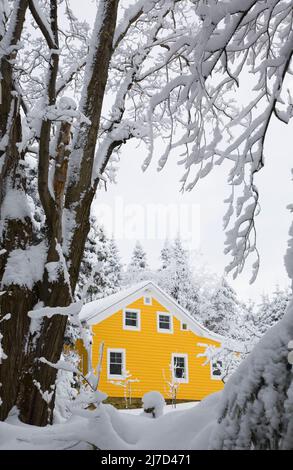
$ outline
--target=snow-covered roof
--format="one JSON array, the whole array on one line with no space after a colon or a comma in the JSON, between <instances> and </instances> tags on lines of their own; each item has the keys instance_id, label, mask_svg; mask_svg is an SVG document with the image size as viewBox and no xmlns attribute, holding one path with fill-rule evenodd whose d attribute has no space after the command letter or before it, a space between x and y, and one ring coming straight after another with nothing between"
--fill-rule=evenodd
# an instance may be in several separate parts
<instances>
[{"instance_id":1,"label":"snow-covered roof","mask_svg":"<svg viewBox=\"0 0 293 470\"><path fill-rule=\"evenodd\" d=\"M227 342L227 338L213 332L212 332L202 325L185 309L176 302L175 299L165 292L157 285L152 281L143 281L126 289L101 299L96 300L86 304L83 306L79 315L81 321L84 321L91 325L99 323L122 308L124 308L133 302L138 298L146 295L155 297L158 301L180 320L186 322L189 329L199 336L211 339L220 342L220 343ZM235 352L240 349L235 346Z\"/></svg>"},{"instance_id":2,"label":"snow-covered roof","mask_svg":"<svg viewBox=\"0 0 293 470\"><path fill-rule=\"evenodd\" d=\"M146 286L146 282L143 281L128 288L108 296L85 304L82 308L79 316L81 321L86 321L91 324L97 323L102 312L110 307L115 305L121 301L125 299L130 295L139 291Z\"/></svg>"},{"instance_id":3,"label":"snow-covered roof","mask_svg":"<svg viewBox=\"0 0 293 470\"><path fill-rule=\"evenodd\" d=\"M212 335L214 339L221 341L225 338L221 336L209 331L199 323L182 307L168 294L151 281L143 281L126 289L101 299L96 300L86 304L81 308L80 317L81 321L85 321L91 325L99 323L109 316L126 306L135 301L136 299L145 295L152 295L169 310L172 310L172 313L176 313L180 312L179 316L182 321L182 318L196 327L196 333L205 333L199 336L208 336Z\"/></svg>"}]
</instances>

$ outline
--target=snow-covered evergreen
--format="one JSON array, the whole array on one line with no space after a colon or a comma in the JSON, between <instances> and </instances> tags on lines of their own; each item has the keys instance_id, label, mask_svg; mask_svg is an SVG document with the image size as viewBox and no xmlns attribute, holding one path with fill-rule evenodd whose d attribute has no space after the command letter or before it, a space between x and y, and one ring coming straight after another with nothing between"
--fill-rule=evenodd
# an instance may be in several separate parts
<instances>
[{"instance_id":1,"label":"snow-covered evergreen","mask_svg":"<svg viewBox=\"0 0 293 470\"><path fill-rule=\"evenodd\" d=\"M172 247L169 240L167 239L166 239L163 247L160 254L161 266L160 270L162 270L167 269L170 265L172 261Z\"/></svg>"},{"instance_id":2,"label":"snow-covered evergreen","mask_svg":"<svg viewBox=\"0 0 293 470\"><path fill-rule=\"evenodd\" d=\"M124 286L131 286L131 285L144 280L154 280L155 275L153 270L149 266L147 260L147 255L140 241L137 241L134 247L131 258L130 262L127 267L126 271L122 275L122 282Z\"/></svg>"},{"instance_id":3,"label":"snow-covered evergreen","mask_svg":"<svg viewBox=\"0 0 293 470\"><path fill-rule=\"evenodd\" d=\"M224 335L231 333L232 324L235 324L237 317L240 313L241 307L243 307L238 299L235 291L228 283L226 279L223 277L219 280L219 284L210 299L209 304L204 313L204 323L207 328L217 333Z\"/></svg>"},{"instance_id":4,"label":"snow-covered evergreen","mask_svg":"<svg viewBox=\"0 0 293 470\"><path fill-rule=\"evenodd\" d=\"M82 298L87 302L110 295L118 291L121 286L121 274L122 266L120 262L120 258L117 246L114 239L108 239L103 227L98 225L95 219L92 216L91 223L91 227L85 247L83 259L81 265L77 294L78 298Z\"/></svg>"},{"instance_id":5,"label":"snow-covered evergreen","mask_svg":"<svg viewBox=\"0 0 293 470\"><path fill-rule=\"evenodd\" d=\"M178 235L171 245L167 240L162 249L160 257L161 261L161 267L157 273L157 283L178 302L181 306L185 308L193 315L199 319L199 290L194 278L190 261L189 259L190 253L183 247L182 242Z\"/></svg>"},{"instance_id":6,"label":"snow-covered evergreen","mask_svg":"<svg viewBox=\"0 0 293 470\"><path fill-rule=\"evenodd\" d=\"M105 274L107 279L108 287L107 291L107 295L110 295L120 290L122 281L122 265L118 248L115 239L112 237L108 242L108 250L106 263L105 268Z\"/></svg>"},{"instance_id":7,"label":"snow-covered evergreen","mask_svg":"<svg viewBox=\"0 0 293 470\"><path fill-rule=\"evenodd\" d=\"M148 267L147 260L147 256L140 242L138 241L137 241L134 248L130 264L129 265L129 270L134 271L146 270Z\"/></svg>"},{"instance_id":8,"label":"snow-covered evergreen","mask_svg":"<svg viewBox=\"0 0 293 470\"><path fill-rule=\"evenodd\" d=\"M268 295L263 295L261 304L258 307L257 312L255 316L255 329L262 335L271 327L284 316L287 307L291 296L289 290L282 290L277 286L271 297Z\"/></svg>"}]
</instances>

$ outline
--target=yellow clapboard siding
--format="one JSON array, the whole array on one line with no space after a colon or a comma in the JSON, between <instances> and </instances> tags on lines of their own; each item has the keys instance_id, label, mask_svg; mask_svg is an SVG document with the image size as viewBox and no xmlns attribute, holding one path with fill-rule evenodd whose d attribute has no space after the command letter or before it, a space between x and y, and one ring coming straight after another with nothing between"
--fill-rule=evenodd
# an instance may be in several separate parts
<instances>
[{"instance_id":1,"label":"yellow clapboard siding","mask_svg":"<svg viewBox=\"0 0 293 470\"><path fill-rule=\"evenodd\" d=\"M126 355L126 370L131 374L131 378L140 380L131 384L131 396L137 398L142 397L144 393L153 390L161 392L166 399L171 397L169 388L166 381L171 381L171 373L170 368L172 353L187 354L188 360L188 383L180 383L177 393L177 399L200 400L209 394L223 389L223 384L221 380L211 379L210 364L204 365L205 358L196 356L204 351L205 347L200 347L197 343L219 346L218 342L197 335L191 331L181 330L180 320L173 316L173 333L162 333L157 331L157 312L168 312L156 299L152 298L152 305L144 305L143 296L126 307L140 310L141 326L140 331L123 329L123 310L118 311L92 327L93 337L92 356L94 368L97 366L99 346L102 341L104 342L104 351L99 389L114 397L124 397L124 388L113 384L107 378L107 349L125 349Z\"/></svg>"}]
</instances>

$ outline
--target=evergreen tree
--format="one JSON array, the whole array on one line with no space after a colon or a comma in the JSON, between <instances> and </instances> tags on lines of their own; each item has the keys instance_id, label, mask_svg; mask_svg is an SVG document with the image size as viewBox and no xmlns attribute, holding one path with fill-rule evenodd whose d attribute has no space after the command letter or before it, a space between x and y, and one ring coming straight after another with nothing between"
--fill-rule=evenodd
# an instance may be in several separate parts
<instances>
[{"instance_id":1,"label":"evergreen tree","mask_svg":"<svg viewBox=\"0 0 293 470\"><path fill-rule=\"evenodd\" d=\"M189 252L183 248L179 235L174 241L173 245L171 245L166 241L161 253L162 266L161 267L157 274L157 281L159 285L177 301L180 305L188 310L190 314L198 317L199 307L199 294L197 286L195 282L189 260Z\"/></svg>"},{"instance_id":2,"label":"evergreen tree","mask_svg":"<svg viewBox=\"0 0 293 470\"><path fill-rule=\"evenodd\" d=\"M117 247L114 240L109 240L106 235L104 228L98 225L95 218L91 217L91 227L85 247L83 259L81 265L77 294L78 298L84 297L87 302L110 295L118 291L121 287L121 266Z\"/></svg>"},{"instance_id":3,"label":"evergreen tree","mask_svg":"<svg viewBox=\"0 0 293 470\"><path fill-rule=\"evenodd\" d=\"M236 293L228 283L224 277L221 278L220 284L212 296L206 310L205 314L204 323L207 328L219 334L232 336L232 327L236 325L239 314L241 309L241 305L237 297Z\"/></svg>"},{"instance_id":4,"label":"evergreen tree","mask_svg":"<svg viewBox=\"0 0 293 470\"><path fill-rule=\"evenodd\" d=\"M262 335L271 327L278 321L283 317L289 301L290 299L290 294L288 290L280 290L278 285L270 300L268 295L262 297L262 301L257 312L256 319L256 327L258 332Z\"/></svg>"},{"instance_id":5,"label":"evergreen tree","mask_svg":"<svg viewBox=\"0 0 293 470\"><path fill-rule=\"evenodd\" d=\"M107 281L107 295L110 295L120 290L121 289L122 275L122 266L118 249L117 245L113 237L108 241L108 254L105 268L105 272Z\"/></svg>"},{"instance_id":6,"label":"evergreen tree","mask_svg":"<svg viewBox=\"0 0 293 470\"><path fill-rule=\"evenodd\" d=\"M178 301L183 307L187 308L188 304L189 304L188 299L189 295L192 290L192 275L187 256L187 251L183 248L181 240L178 236L174 241L173 250L173 274L171 282L171 289L170 293L174 299Z\"/></svg>"},{"instance_id":7,"label":"evergreen tree","mask_svg":"<svg viewBox=\"0 0 293 470\"><path fill-rule=\"evenodd\" d=\"M161 251L160 257L161 263L161 269L165 269L169 267L172 261L172 248L168 239L166 239L163 247Z\"/></svg>"},{"instance_id":8,"label":"evergreen tree","mask_svg":"<svg viewBox=\"0 0 293 470\"><path fill-rule=\"evenodd\" d=\"M122 278L122 282L124 287L133 285L134 284L146 280L152 280L156 282L154 271L149 268L147 261L147 256L140 242L137 241L134 248L132 255L131 260L127 268L126 272L123 273Z\"/></svg>"},{"instance_id":9,"label":"evergreen tree","mask_svg":"<svg viewBox=\"0 0 293 470\"><path fill-rule=\"evenodd\" d=\"M138 241L137 241L134 248L130 264L129 265L129 270L131 271L135 271L146 270L148 267L146 253L143 248L140 242Z\"/></svg>"}]
</instances>

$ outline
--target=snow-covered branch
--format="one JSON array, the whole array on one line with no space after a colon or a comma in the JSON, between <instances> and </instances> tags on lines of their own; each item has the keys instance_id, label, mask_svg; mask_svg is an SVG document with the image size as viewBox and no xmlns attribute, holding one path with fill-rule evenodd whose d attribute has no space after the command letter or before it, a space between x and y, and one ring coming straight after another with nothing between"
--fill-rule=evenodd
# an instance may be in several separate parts
<instances>
[{"instance_id":1,"label":"snow-covered branch","mask_svg":"<svg viewBox=\"0 0 293 470\"><path fill-rule=\"evenodd\" d=\"M44 307L33 310L28 312L29 317L33 319L40 319L44 317L50 318L55 315L61 315L68 316L72 324L76 325L80 325L80 321L78 316L81 310L84 301L78 301L66 307Z\"/></svg>"},{"instance_id":2,"label":"snow-covered branch","mask_svg":"<svg viewBox=\"0 0 293 470\"><path fill-rule=\"evenodd\" d=\"M258 192L254 182L255 175L264 165L263 153L266 135L273 115L287 124L292 117L292 99L286 89L293 51L292 20L292 0L257 1L205 2L200 0L193 2L197 28L175 37L169 49L148 72L153 74L167 63L173 61L172 74L169 81L157 92L153 93L149 105L149 121L155 127L156 113L169 121L169 128L180 128L177 139L166 133L166 149L159 161L158 170L163 168L170 153L180 147L184 149L180 164L184 166L184 174L181 180L185 190L190 190L217 165L226 161L229 166L234 162L229 175L229 183L233 188L225 223L226 227L230 219L234 221L234 227L228 232L226 252L231 254L233 258L227 269L236 275L241 272L249 254L255 253L252 282L256 276L259 264L254 220L259 211ZM251 84L251 99L243 99L242 86L249 80ZM152 146L145 161L144 168L148 166L152 157ZM181 69L175 66L178 54L181 58ZM236 196L242 186L244 195ZM235 96L239 104L235 107Z\"/></svg>"}]
</instances>

